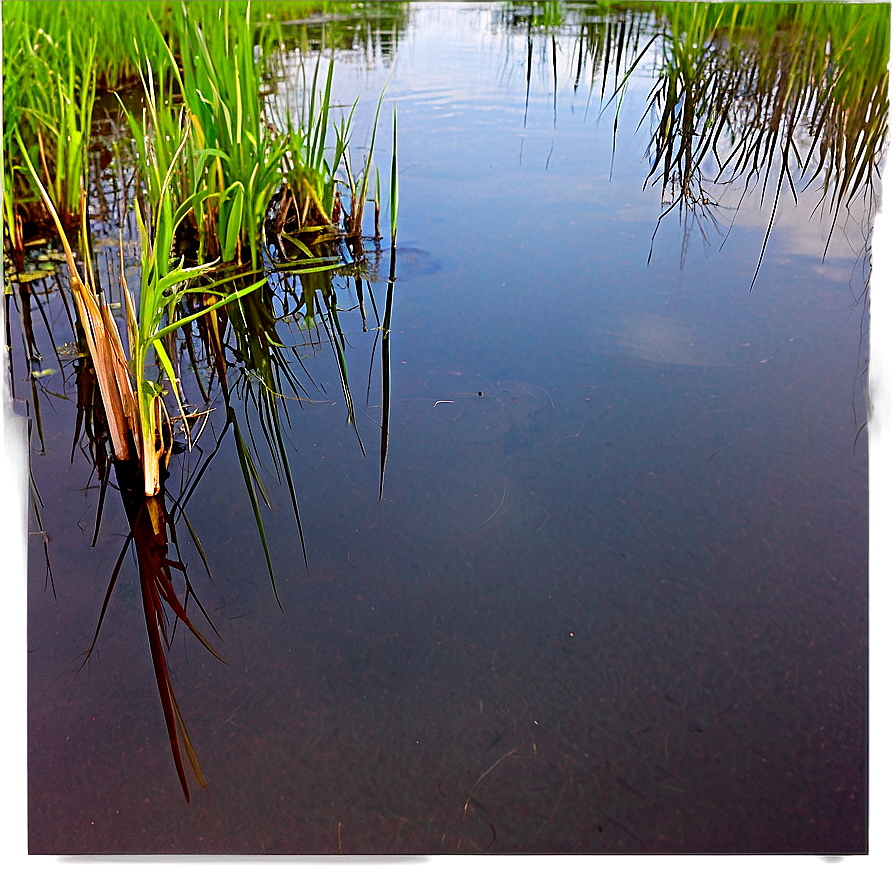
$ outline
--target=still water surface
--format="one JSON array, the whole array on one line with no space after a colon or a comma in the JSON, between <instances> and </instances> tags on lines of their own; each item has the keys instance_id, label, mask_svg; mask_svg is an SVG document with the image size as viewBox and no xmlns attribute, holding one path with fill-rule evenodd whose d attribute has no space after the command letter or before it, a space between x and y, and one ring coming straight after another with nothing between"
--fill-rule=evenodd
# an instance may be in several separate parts
<instances>
[{"instance_id":1,"label":"still water surface","mask_svg":"<svg viewBox=\"0 0 896 896\"><path fill-rule=\"evenodd\" d=\"M855 245L838 229L822 264L829 219L809 217L814 202L783 203L755 286L750 289L770 210L747 198L727 239L691 237L683 262L682 229L671 215L650 245L661 209L659 188L646 188L644 101L653 83L648 55L628 85L613 149L612 114L568 75L574 45L562 35L556 83L549 39L537 34L528 86L526 33L502 27L494 6L414 6L394 52L337 53L334 92L346 104L359 95L356 134L361 142L387 77L386 103L398 103L401 201L392 342L392 408L383 500L379 500L379 373L366 397L373 331L363 332L358 314L342 315L364 456L348 426L332 352L308 350L304 363L327 394L292 416L293 465L309 553L304 567L285 491L272 494L277 522L268 526L283 609L274 598L236 459L225 445L189 506L215 579L191 558L192 581L223 638L224 667L179 633L171 658L174 686L209 786L185 804L172 765L145 639L136 572L126 563L93 660L78 676L76 657L88 647L126 523L110 499L97 549L90 548L97 492L82 454L68 464L75 409L62 401L45 410L48 452L32 460L59 598L52 597L40 544L30 547L29 830L32 853L312 853L581 852L854 852L866 849L868 453L861 426L862 319ZM296 55L276 100L285 102L299 83ZM740 195L731 195L717 212L727 226ZM339 307L354 306L353 290L343 290Z\"/></svg>"}]
</instances>

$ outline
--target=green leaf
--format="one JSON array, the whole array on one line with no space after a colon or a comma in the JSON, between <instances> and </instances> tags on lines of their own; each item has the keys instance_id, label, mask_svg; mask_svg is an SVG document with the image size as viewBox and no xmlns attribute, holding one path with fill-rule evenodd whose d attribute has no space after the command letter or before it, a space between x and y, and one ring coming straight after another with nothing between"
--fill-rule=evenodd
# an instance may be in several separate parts
<instances>
[{"instance_id":1,"label":"green leaf","mask_svg":"<svg viewBox=\"0 0 896 896\"><path fill-rule=\"evenodd\" d=\"M225 192L225 196L222 202L219 223L219 232L224 234L224 239L222 245L222 257L223 261L229 261L234 257L241 230L244 194L244 189L242 183L235 183ZM228 194L233 194L232 198L228 199Z\"/></svg>"}]
</instances>

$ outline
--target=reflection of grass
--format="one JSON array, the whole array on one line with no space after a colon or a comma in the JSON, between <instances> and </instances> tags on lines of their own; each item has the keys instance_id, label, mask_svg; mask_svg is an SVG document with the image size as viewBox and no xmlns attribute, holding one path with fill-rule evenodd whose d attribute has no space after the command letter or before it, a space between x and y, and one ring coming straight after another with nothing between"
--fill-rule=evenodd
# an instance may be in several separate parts
<instances>
[{"instance_id":1,"label":"reflection of grass","mask_svg":"<svg viewBox=\"0 0 896 896\"><path fill-rule=\"evenodd\" d=\"M384 56L390 56L395 52L401 34L405 31L410 3L381 0L371 3L346 2L339 0L308 0L299 4L293 4L288 26L284 33L284 39L288 46L298 46L305 54L333 49L368 53L378 52Z\"/></svg>"},{"instance_id":2,"label":"reflection of grass","mask_svg":"<svg viewBox=\"0 0 896 896\"><path fill-rule=\"evenodd\" d=\"M773 206L762 252L766 246L785 182L796 199L798 179L820 180L822 200L828 202L832 233L839 216L860 193L873 191L875 173L886 139L888 106L889 6L883 5L808 3L792 4L756 3L748 4L661 4L657 9L663 23L661 77L649 99L658 116L652 137L650 178L656 174L671 209L700 214L707 199L701 166L711 158L719 168L716 182L745 178L748 185L759 181L763 198L770 195Z\"/></svg>"},{"instance_id":3,"label":"reflection of grass","mask_svg":"<svg viewBox=\"0 0 896 896\"><path fill-rule=\"evenodd\" d=\"M652 45L655 49L656 81L648 99L651 117L649 182L661 186L664 208L660 221L676 209L685 228L685 245L690 229L714 222L712 185L741 180L750 188L757 185L772 207L762 251L767 244L782 193L788 189L795 198L811 185L819 187L819 206L827 205L831 232L853 202L874 197L876 171L887 140L890 5L855 3L595 3L583 4L509 3L502 12L504 24L529 34L529 58L533 34L574 35L571 76L576 90L583 80L618 113L631 74Z\"/></svg>"}]
</instances>

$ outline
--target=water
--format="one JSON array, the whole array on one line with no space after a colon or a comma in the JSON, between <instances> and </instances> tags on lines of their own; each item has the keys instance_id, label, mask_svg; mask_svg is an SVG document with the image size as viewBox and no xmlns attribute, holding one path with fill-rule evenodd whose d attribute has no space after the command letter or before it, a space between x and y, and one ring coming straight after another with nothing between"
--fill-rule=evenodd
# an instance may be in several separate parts
<instances>
[{"instance_id":1,"label":"water","mask_svg":"<svg viewBox=\"0 0 896 896\"><path fill-rule=\"evenodd\" d=\"M111 494L97 548L90 549L97 492L82 454L69 463L75 407L57 398L43 406L48 451L32 459L58 597L47 586L42 544L32 537L29 564L29 847L35 853L124 853L771 852L848 853L866 850L868 466L861 426L862 305L857 302L856 233L836 232L822 264L829 219L809 218L812 202L783 202L755 286L750 290L770 211L748 197L729 235L684 239L674 214L656 230L660 188L645 188L647 134L637 128L652 81L646 63L630 81L613 146L612 115L567 76L574 43L562 33L556 96L549 40L537 35L527 99L527 34L503 27L492 6L413 6L394 53L337 54L333 93L347 103L358 95L358 144L384 84L399 110L400 246L392 323L392 404L383 500L379 500L379 373L365 393L374 335L345 313L349 370L366 458L346 422L338 375L328 350L305 360L327 397L293 415L291 451L308 551L308 569L302 561L285 490L272 493L276 520L268 528L283 610L274 599L237 462L227 443L189 505L215 579L190 555L191 579L223 640L224 666L179 632L170 656L174 686L209 786L185 804L172 765L145 639L136 573L127 561L90 664L78 674L127 525ZM740 196L731 193L717 213L727 223ZM281 100L299 84L289 64Z\"/></svg>"}]
</instances>

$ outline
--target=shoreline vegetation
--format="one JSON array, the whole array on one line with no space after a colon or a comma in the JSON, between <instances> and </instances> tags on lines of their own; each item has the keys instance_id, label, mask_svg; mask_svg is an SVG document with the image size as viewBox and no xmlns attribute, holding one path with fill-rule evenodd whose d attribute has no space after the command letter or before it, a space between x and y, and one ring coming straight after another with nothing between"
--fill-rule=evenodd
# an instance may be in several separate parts
<instances>
[{"instance_id":1,"label":"shoreline vegetation","mask_svg":"<svg viewBox=\"0 0 896 896\"><path fill-rule=\"evenodd\" d=\"M339 364L348 417L357 434L333 283L335 276L354 276L361 301L368 255L380 255L380 174L374 160L379 101L363 163L353 172L349 150L354 109L337 123L330 108L333 64L317 60L302 118L276 122L267 103L284 43L280 22L307 13L307 3L211 3L10 2L3 5L4 56L3 209L5 245L16 281L39 436L43 446L37 388L41 359L32 333L31 310L42 309L25 274L26 246L51 241L63 245L40 274L64 261L71 299L65 303L78 352L79 417L101 486L94 541L112 472L131 528L104 598L90 657L129 545L135 550L151 656L173 758L185 798L190 799L185 757L201 787L204 780L174 695L166 654L179 621L216 657L222 659L186 613L190 597L214 630L196 595L179 551L175 522L182 518L202 555L201 543L185 515L185 504L212 457L207 458L183 495L170 495L165 486L173 453L193 447L212 412L213 379L224 403L225 423L212 455L230 429L276 598L280 600L263 521L263 505L271 506L260 469L271 466L288 488L303 558L305 543L284 431L288 423L287 400L308 400L277 327L288 292L296 302L290 313L310 331L324 329ZM92 222L110 217L96 212L89 162L99 147L102 167L117 169L119 303L112 303L98 285ZM388 436L388 329L395 272L397 178L395 133L388 195L392 257L382 334L383 399L381 489ZM128 282L123 233L137 229L138 283ZM113 139L97 133L99 103L105 98ZM179 361L187 352L196 381L188 387ZM375 237L365 235L371 204L375 205ZM256 415L263 432L257 440L248 420ZM39 497L32 495L32 508L39 521Z\"/></svg>"}]
</instances>

